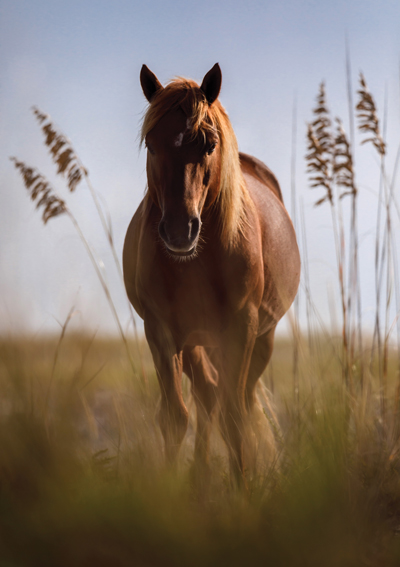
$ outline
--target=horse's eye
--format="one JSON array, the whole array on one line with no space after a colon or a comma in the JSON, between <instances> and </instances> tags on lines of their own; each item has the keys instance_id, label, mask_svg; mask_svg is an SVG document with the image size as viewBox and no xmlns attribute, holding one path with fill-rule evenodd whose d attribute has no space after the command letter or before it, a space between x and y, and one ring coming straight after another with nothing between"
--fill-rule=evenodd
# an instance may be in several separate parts
<instances>
[{"instance_id":1,"label":"horse's eye","mask_svg":"<svg viewBox=\"0 0 400 567\"><path fill-rule=\"evenodd\" d=\"M214 152L215 149L217 144L216 143L212 143L208 148L207 150L207 154L210 155Z\"/></svg>"},{"instance_id":2,"label":"horse's eye","mask_svg":"<svg viewBox=\"0 0 400 567\"><path fill-rule=\"evenodd\" d=\"M150 154L154 155L155 154L154 150L152 146L146 142L145 145L145 146L148 150L150 153Z\"/></svg>"}]
</instances>

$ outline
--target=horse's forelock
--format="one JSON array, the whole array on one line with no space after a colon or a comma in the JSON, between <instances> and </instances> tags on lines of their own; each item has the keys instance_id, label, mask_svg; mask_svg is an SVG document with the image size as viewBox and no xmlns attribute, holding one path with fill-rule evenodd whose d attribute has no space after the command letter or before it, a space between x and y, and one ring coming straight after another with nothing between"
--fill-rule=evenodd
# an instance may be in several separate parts
<instances>
[{"instance_id":1,"label":"horse's forelock","mask_svg":"<svg viewBox=\"0 0 400 567\"><path fill-rule=\"evenodd\" d=\"M154 97L145 114L143 121L141 133L141 142L142 144L148 132L153 129L156 125L166 113L176 108L180 107L188 118L193 136L209 131L215 127L213 117L213 113L203 93L197 83L188 79L177 78L166 86L163 90L158 92Z\"/></svg>"}]
</instances>

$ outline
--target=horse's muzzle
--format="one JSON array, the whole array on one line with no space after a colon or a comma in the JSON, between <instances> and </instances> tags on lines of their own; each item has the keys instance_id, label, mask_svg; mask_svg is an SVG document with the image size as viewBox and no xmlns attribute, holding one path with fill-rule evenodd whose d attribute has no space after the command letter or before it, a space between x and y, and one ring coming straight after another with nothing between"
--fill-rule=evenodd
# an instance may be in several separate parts
<instances>
[{"instance_id":1,"label":"horse's muzzle","mask_svg":"<svg viewBox=\"0 0 400 567\"><path fill-rule=\"evenodd\" d=\"M195 216L188 220L190 221L181 222L177 222L173 220L168 220L163 217L158 226L159 234L167 249L172 255L181 257L188 256L192 256L195 252L200 232L201 224L200 216Z\"/></svg>"}]
</instances>

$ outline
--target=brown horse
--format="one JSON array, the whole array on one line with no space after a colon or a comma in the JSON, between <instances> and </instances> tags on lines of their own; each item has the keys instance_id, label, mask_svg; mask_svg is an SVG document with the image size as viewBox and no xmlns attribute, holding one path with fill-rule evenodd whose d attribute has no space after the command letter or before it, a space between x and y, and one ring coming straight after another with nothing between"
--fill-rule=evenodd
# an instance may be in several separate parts
<instances>
[{"instance_id":1,"label":"brown horse","mask_svg":"<svg viewBox=\"0 0 400 567\"><path fill-rule=\"evenodd\" d=\"M142 139L147 148L147 169L148 189L128 228L123 253L125 285L130 301L144 321L145 334L151 350L161 389L160 425L164 439L167 461L175 460L188 425L188 412L182 396L182 371L190 378L197 411L197 428L195 444L195 463L202 469L207 463L211 415L218 399L222 432L229 451L231 468L240 484L244 479L244 432L247 418L255 403L255 387L271 356L276 325L293 301L299 284L300 260L293 226L284 207L278 182L268 168L254 157L239 153L235 136L227 115L218 99L222 79L220 67L217 63L205 76L200 87L194 81L178 78L164 87L144 64L140 78L143 91L150 104L143 120Z\"/></svg>"}]
</instances>

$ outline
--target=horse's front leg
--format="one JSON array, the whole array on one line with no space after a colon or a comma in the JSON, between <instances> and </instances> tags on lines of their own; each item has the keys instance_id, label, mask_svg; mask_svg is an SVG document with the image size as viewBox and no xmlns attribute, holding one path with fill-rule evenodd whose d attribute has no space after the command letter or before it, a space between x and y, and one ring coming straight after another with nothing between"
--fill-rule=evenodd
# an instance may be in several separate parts
<instances>
[{"instance_id":1,"label":"horse's front leg","mask_svg":"<svg viewBox=\"0 0 400 567\"><path fill-rule=\"evenodd\" d=\"M161 405L159 415L159 422L165 445L165 453L167 462L171 463L175 462L188 425L188 412L183 399L182 392L182 351L177 346L169 329L160 322L148 317L145 320L145 333L153 358L161 391Z\"/></svg>"},{"instance_id":2,"label":"horse's front leg","mask_svg":"<svg viewBox=\"0 0 400 567\"><path fill-rule=\"evenodd\" d=\"M258 328L258 313L256 309L248 308L237 316L235 321L223 336L221 342L220 379L219 383L221 411L221 425L223 434L228 447L231 470L239 486L246 486L245 475L244 448L244 440L247 417L246 400L245 393L249 367Z\"/></svg>"},{"instance_id":3,"label":"horse's front leg","mask_svg":"<svg viewBox=\"0 0 400 567\"><path fill-rule=\"evenodd\" d=\"M194 454L194 463L196 472L201 472L208 469L209 457L209 444L211 424L211 418L217 399L217 389L218 375L209 358L204 347L198 346L195 347L185 346L183 353L183 368L190 380L192 385L192 393L196 404L197 412L197 424Z\"/></svg>"}]
</instances>

